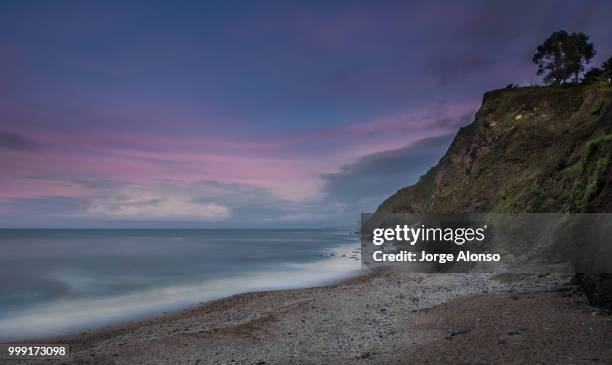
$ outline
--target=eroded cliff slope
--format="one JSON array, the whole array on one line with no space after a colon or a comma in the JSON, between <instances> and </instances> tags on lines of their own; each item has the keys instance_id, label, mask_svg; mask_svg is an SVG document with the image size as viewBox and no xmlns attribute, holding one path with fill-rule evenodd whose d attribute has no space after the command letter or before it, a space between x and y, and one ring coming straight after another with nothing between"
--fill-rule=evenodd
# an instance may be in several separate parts
<instances>
[{"instance_id":1,"label":"eroded cliff slope","mask_svg":"<svg viewBox=\"0 0 612 365\"><path fill-rule=\"evenodd\" d=\"M470 125L461 128L448 150L436 166L430 169L416 184L400 190L381 204L376 213L413 212L455 213L460 212L612 212L612 86L604 84L557 87L530 87L498 90L486 93L481 107ZM612 306L612 281L609 275L586 275L582 280L585 291L594 304Z\"/></svg>"},{"instance_id":2,"label":"eroded cliff slope","mask_svg":"<svg viewBox=\"0 0 612 365\"><path fill-rule=\"evenodd\" d=\"M382 203L378 212L582 212L612 212L612 87L605 85L587 85L567 87L534 87L498 90L487 93L473 123L460 130L446 153L437 165L430 169L415 185L402 189Z\"/></svg>"}]
</instances>

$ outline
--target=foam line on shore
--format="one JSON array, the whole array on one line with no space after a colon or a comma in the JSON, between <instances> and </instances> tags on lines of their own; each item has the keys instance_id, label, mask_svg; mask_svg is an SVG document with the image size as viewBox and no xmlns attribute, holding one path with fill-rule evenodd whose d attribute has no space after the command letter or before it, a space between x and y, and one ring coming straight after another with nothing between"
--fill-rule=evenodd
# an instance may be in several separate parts
<instances>
[{"instance_id":1,"label":"foam line on shore","mask_svg":"<svg viewBox=\"0 0 612 365\"><path fill-rule=\"evenodd\" d=\"M60 300L34 308L11 314L10 317L0 318L0 340L17 340L69 334L88 329L114 324L123 321L136 320L160 314L165 311L173 311L182 309L194 304L198 304L244 292L301 288L328 284L357 275L360 270L360 261L349 258L359 246L354 244L339 246L330 251L330 255L317 262L298 264L288 264L282 269L258 272L242 273L237 276L184 285L159 288L116 297L95 299L91 298L74 301Z\"/></svg>"}]
</instances>

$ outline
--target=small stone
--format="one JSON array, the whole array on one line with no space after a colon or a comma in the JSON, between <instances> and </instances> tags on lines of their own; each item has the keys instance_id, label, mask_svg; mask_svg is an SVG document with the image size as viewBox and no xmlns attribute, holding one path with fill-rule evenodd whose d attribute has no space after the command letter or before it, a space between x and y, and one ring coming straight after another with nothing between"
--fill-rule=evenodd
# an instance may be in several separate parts
<instances>
[{"instance_id":1,"label":"small stone","mask_svg":"<svg viewBox=\"0 0 612 365\"><path fill-rule=\"evenodd\" d=\"M470 332L472 330L466 329L462 329L460 330L455 330L451 331L450 335L448 336L453 337L457 335L460 335L465 334Z\"/></svg>"}]
</instances>

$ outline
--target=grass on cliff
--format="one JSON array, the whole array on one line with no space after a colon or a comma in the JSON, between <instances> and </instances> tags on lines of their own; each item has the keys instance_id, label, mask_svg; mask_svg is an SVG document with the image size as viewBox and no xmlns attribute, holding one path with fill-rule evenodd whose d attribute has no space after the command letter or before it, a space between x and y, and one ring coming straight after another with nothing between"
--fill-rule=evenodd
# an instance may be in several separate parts
<instances>
[{"instance_id":1,"label":"grass on cliff","mask_svg":"<svg viewBox=\"0 0 612 365\"><path fill-rule=\"evenodd\" d=\"M437 166L428 171L415 185L401 190L382 204L380 209L384 211L426 211L447 212L470 211L515 212L543 212L584 211L601 191L612 162L612 86L604 85L582 85L566 87L530 87L495 91L487 93L473 123L460 131L446 154Z\"/></svg>"}]
</instances>

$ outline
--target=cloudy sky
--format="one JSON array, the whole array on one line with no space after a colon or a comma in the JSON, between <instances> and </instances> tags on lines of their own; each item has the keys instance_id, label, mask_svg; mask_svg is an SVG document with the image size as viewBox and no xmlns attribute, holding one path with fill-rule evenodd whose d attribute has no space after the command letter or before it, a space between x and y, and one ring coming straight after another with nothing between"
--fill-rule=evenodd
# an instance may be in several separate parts
<instances>
[{"instance_id":1,"label":"cloudy sky","mask_svg":"<svg viewBox=\"0 0 612 365\"><path fill-rule=\"evenodd\" d=\"M588 33L599 52L595 64L612 55L611 1L453 1L443 2L275 1L141 1L3 1L0 5L0 227L287 227L333 225L357 222L360 212L371 211L388 195L412 183L442 156L459 127L471 121L485 91L511 83L528 84L539 82L530 60L537 44L558 29Z\"/></svg>"}]
</instances>

